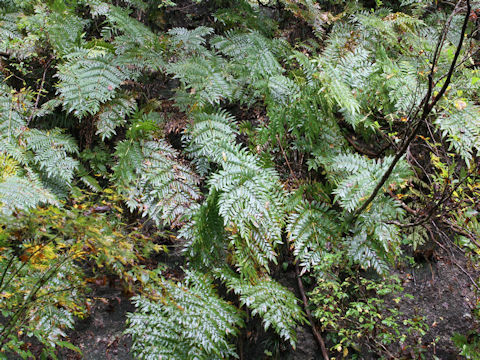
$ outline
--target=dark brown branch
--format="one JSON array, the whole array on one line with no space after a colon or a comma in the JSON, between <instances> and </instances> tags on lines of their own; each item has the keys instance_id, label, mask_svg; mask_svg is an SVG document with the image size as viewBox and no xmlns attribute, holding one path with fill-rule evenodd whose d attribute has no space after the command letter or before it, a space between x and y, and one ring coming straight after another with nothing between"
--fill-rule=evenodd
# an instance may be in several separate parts
<instances>
[{"instance_id":1,"label":"dark brown branch","mask_svg":"<svg viewBox=\"0 0 480 360\"><path fill-rule=\"evenodd\" d=\"M295 264L295 270L299 289L303 302L306 314L309 321L314 335L321 349L324 360L329 360L329 356L323 339L317 328L316 328L308 306L308 301L306 296L301 278L298 264Z\"/></svg>"},{"instance_id":2,"label":"dark brown branch","mask_svg":"<svg viewBox=\"0 0 480 360\"><path fill-rule=\"evenodd\" d=\"M421 225L431 220L434 215L436 210L442 205L449 200L456 191L467 179L469 175L467 175L461 180L451 190L447 192L447 188L445 188L440 199L431 207L428 210L422 217L422 218L412 223L402 224L398 223L397 226L404 227L404 228L409 227L413 227ZM394 223L396 222L391 222Z\"/></svg>"},{"instance_id":3,"label":"dark brown branch","mask_svg":"<svg viewBox=\"0 0 480 360\"><path fill-rule=\"evenodd\" d=\"M359 152L370 157L378 157L381 153L383 150L378 153L376 153L370 150L365 148L358 144L352 139L347 135L345 136L344 136L351 146L353 147Z\"/></svg>"},{"instance_id":4,"label":"dark brown branch","mask_svg":"<svg viewBox=\"0 0 480 360\"><path fill-rule=\"evenodd\" d=\"M412 141L414 140L421 126L426 120L433 108L444 94L450 83L459 56L462 48L471 9L470 0L466 0L467 7L458 45L444 83L441 89L430 103L433 89L433 76L438 58L439 53L443 44L443 40L449 28L448 22L442 34L439 42L435 51L428 82L428 91L411 119L416 119L423 105L422 115L414 127L412 132L404 142L400 149L396 154L392 162L380 180L367 200L363 203L361 207L356 210L348 220L348 223L352 223L373 201L381 190L392 173L397 164L404 155Z\"/></svg>"},{"instance_id":5,"label":"dark brown branch","mask_svg":"<svg viewBox=\"0 0 480 360\"><path fill-rule=\"evenodd\" d=\"M416 210L415 210L411 208L398 198L397 197L389 188L387 191L387 192L390 196L398 202L402 208L410 214L415 216L418 215Z\"/></svg>"}]
</instances>

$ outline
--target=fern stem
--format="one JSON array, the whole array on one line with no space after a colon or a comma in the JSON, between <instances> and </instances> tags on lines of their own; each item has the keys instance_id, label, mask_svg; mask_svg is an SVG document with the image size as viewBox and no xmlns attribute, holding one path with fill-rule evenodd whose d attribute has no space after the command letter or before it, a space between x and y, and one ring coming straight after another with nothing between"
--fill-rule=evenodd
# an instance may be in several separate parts
<instances>
[{"instance_id":1,"label":"fern stem","mask_svg":"<svg viewBox=\"0 0 480 360\"><path fill-rule=\"evenodd\" d=\"M291 176L296 180L297 180L297 177L295 175L295 174L292 169L287 157L282 145L280 139L278 135L276 135L276 138L283 155L283 156L290 171Z\"/></svg>"},{"instance_id":2,"label":"fern stem","mask_svg":"<svg viewBox=\"0 0 480 360\"><path fill-rule=\"evenodd\" d=\"M33 118L38 107L41 95L43 91L47 71L51 62L54 59L50 59L46 64L44 68L44 69L40 86L38 90L34 107L27 121L27 125L30 123Z\"/></svg>"}]
</instances>

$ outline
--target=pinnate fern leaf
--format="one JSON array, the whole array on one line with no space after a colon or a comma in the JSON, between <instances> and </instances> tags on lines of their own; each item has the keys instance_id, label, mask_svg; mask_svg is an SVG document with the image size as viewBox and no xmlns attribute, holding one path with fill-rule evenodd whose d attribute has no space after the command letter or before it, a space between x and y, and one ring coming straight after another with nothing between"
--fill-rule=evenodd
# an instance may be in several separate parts
<instances>
[{"instance_id":1,"label":"pinnate fern leaf","mask_svg":"<svg viewBox=\"0 0 480 360\"><path fill-rule=\"evenodd\" d=\"M302 201L291 214L288 219L287 231L289 240L294 246L294 254L305 271L309 271L316 265L322 262L323 254L339 237L338 213L337 215L324 204L313 202Z\"/></svg>"},{"instance_id":2,"label":"pinnate fern leaf","mask_svg":"<svg viewBox=\"0 0 480 360\"><path fill-rule=\"evenodd\" d=\"M227 269L217 270L217 276L225 282L229 290L240 296L240 302L251 310L253 315L259 315L262 319L263 325L266 330L272 327L277 334L283 339L289 342L295 349L296 339L296 333L295 329L296 325L305 322L305 316L294 294L286 288L274 280L269 278L260 279L254 284L243 280L238 277L230 270Z\"/></svg>"},{"instance_id":3,"label":"pinnate fern leaf","mask_svg":"<svg viewBox=\"0 0 480 360\"><path fill-rule=\"evenodd\" d=\"M463 100L457 99L454 106L449 107L440 114L434 122L439 127L442 132L443 137L445 137L450 144L450 150L453 149L469 164L472 159L475 151L480 151L480 107L468 103Z\"/></svg>"},{"instance_id":4,"label":"pinnate fern leaf","mask_svg":"<svg viewBox=\"0 0 480 360\"><path fill-rule=\"evenodd\" d=\"M338 185L334 192L336 200L348 211L353 211L364 201L368 198L376 185L386 171L394 157L388 156L381 161L369 159L356 154L341 154L332 163L331 170L335 173L339 174L341 178L338 183ZM384 186L385 190L391 185L399 185L404 183L411 174L411 170L405 162L401 161L397 165Z\"/></svg>"},{"instance_id":5,"label":"pinnate fern leaf","mask_svg":"<svg viewBox=\"0 0 480 360\"><path fill-rule=\"evenodd\" d=\"M139 141L131 140L126 140L120 143L117 147L116 155L119 159L117 164L114 168L114 178L120 183L120 190L127 198L127 204L131 210L136 209L155 220L157 224L163 224L175 226L179 225L184 214L195 202L201 198L199 190L197 186L199 179L188 166L182 164L178 159L178 153L163 140L152 139Z\"/></svg>"},{"instance_id":6,"label":"pinnate fern leaf","mask_svg":"<svg viewBox=\"0 0 480 360\"><path fill-rule=\"evenodd\" d=\"M0 208L3 213L10 214L15 211L22 210L27 210L35 207L40 204L53 204L58 205L57 199L51 192L47 190L37 181L32 181L25 177L11 176L0 182Z\"/></svg>"},{"instance_id":7,"label":"pinnate fern leaf","mask_svg":"<svg viewBox=\"0 0 480 360\"><path fill-rule=\"evenodd\" d=\"M96 134L100 136L102 140L109 139L114 135L116 135L116 128L126 124L126 117L133 113L136 109L136 103L134 99L125 97L118 97L103 105L98 116L98 120L96 124L97 128Z\"/></svg>"},{"instance_id":8,"label":"pinnate fern leaf","mask_svg":"<svg viewBox=\"0 0 480 360\"><path fill-rule=\"evenodd\" d=\"M66 62L58 67L58 77L61 81L57 86L57 93L60 94L65 109L69 112L73 112L77 117L81 118L89 114L95 114L100 110L101 104L113 99L115 96L115 90L126 80L130 77L130 73L126 69L121 67L116 63L115 56L105 49L99 48L88 49L79 48L66 56Z\"/></svg>"},{"instance_id":9,"label":"pinnate fern leaf","mask_svg":"<svg viewBox=\"0 0 480 360\"><path fill-rule=\"evenodd\" d=\"M231 337L237 335L238 327L244 325L239 312L236 308L220 298L214 291L211 280L206 276L190 271L182 283L176 283L164 280L158 285L153 285L151 297L137 296L133 299L137 312L128 315L128 323L129 327L125 333L132 334L133 342L132 349L137 358L147 360L159 359L172 360L188 360L192 359L205 360L217 360L236 357L235 348L229 341Z\"/></svg>"}]
</instances>

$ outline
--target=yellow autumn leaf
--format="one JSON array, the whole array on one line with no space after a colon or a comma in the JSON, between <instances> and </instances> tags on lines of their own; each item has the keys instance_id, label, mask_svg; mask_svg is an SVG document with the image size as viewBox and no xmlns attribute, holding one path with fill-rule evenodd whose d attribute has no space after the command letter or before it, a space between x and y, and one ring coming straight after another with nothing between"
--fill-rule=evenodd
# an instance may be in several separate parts
<instances>
[{"instance_id":1,"label":"yellow autumn leaf","mask_svg":"<svg viewBox=\"0 0 480 360\"><path fill-rule=\"evenodd\" d=\"M7 299L11 297L14 294L7 292L4 292L0 293L0 298L7 298Z\"/></svg>"},{"instance_id":2,"label":"yellow autumn leaf","mask_svg":"<svg viewBox=\"0 0 480 360\"><path fill-rule=\"evenodd\" d=\"M49 245L50 246L46 246L43 252L43 255L46 259L51 260L57 258L57 254L54 252L53 247Z\"/></svg>"}]
</instances>

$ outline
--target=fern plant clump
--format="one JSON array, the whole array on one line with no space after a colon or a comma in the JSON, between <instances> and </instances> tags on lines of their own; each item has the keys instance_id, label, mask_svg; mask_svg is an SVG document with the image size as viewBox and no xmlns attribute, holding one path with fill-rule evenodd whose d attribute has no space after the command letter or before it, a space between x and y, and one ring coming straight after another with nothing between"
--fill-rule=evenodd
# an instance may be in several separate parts
<instances>
[{"instance_id":1,"label":"fern plant clump","mask_svg":"<svg viewBox=\"0 0 480 360\"><path fill-rule=\"evenodd\" d=\"M88 316L87 282L99 283L85 274L115 278L130 297L136 310L128 314L124 334L132 338L131 353L138 359L218 359L247 358L250 353L273 359L280 348L293 354L299 347L299 330L311 329L324 359L367 355L399 359L407 353L420 357L431 344L420 345L428 329L420 314L413 319L388 306L404 291L391 274L408 264L408 255L430 241L443 249L459 248L473 265L478 259L478 152L480 148L477 19L480 10L476 4L463 0L456 4L419 1L316 1L310 0L182 2L139 0L52 1L18 0L0 3L0 216L5 224L0 230L0 356L57 357L59 346L81 351L67 340L78 316ZM28 344L33 337L43 346L37 353ZM263 354L254 353L262 341Z\"/></svg>"}]
</instances>

